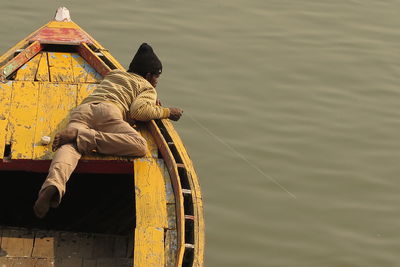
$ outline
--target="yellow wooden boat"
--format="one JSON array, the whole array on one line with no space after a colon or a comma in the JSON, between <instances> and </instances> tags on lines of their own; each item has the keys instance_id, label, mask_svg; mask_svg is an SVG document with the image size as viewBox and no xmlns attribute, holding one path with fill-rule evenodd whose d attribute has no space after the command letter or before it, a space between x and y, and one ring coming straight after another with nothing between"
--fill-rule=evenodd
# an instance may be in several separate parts
<instances>
[{"instance_id":1,"label":"yellow wooden boat","mask_svg":"<svg viewBox=\"0 0 400 267\"><path fill-rule=\"evenodd\" d=\"M148 141L148 152L144 158L103 157L99 155L84 156L81 160L67 187L67 193L60 207L51 211L43 221L34 217L32 207L38 191L46 175L53 153L47 140L67 124L69 111L82 101L111 69L125 69L103 46L70 19L67 8L59 8L54 19L25 38L0 57L0 250L0 266L160 266L203 266L204 226L202 200L198 178L182 141L169 120L161 120L133 125ZM96 190L88 190L89 185L96 184Z\"/></svg>"}]
</instances>

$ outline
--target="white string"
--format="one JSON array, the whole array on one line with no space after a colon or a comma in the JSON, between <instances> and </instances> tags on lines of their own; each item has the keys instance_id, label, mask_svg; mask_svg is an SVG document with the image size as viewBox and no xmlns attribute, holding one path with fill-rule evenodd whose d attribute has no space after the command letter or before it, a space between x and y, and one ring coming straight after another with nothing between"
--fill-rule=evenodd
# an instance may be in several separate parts
<instances>
[{"instance_id":1,"label":"white string","mask_svg":"<svg viewBox=\"0 0 400 267\"><path fill-rule=\"evenodd\" d=\"M185 112L185 116L187 116L192 120L201 128L204 130L211 136L217 140L224 145L233 152L240 158L250 166L260 173L263 176L268 179L281 189L291 196L292 198L297 199L297 197L282 185L274 178L272 176L268 175L263 171L256 165L249 160L242 154L221 138L215 134L191 115Z\"/></svg>"}]
</instances>

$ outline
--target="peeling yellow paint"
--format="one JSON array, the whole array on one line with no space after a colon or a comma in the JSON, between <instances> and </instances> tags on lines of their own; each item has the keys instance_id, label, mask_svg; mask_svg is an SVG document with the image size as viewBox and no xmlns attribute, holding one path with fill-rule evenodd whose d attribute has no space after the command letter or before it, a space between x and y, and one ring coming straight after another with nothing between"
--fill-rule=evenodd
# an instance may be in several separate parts
<instances>
[{"instance_id":1,"label":"peeling yellow paint","mask_svg":"<svg viewBox=\"0 0 400 267\"><path fill-rule=\"evenodd\" d=\"M75 82L82 83L96 83L100 81L101 77L92 66L88 65L90 64L78 54L77 53L73 53L72 55L71 53L72 59L72 65L74 76Z\"/></svg>"},{"instance_id":2,"label":"peeling yellow paint","mask_svg":"<svg viewBox=\"0 0 400 267\"><path fill-rule=\"evenodd\" d=\"M34 148L33 159L51 159L52 156L51 145L42 145L41 140L43 136L50 136L52 141L57 132L65 128L68 122L69 116L69 111L76 106L77 96L77 85L71 84L44 83L40 88L40 92L38 105L37 122L36 131L34 141Z\"/></svg>"},{"instance_id":3,"label":"peeling yellow paint","mask_svg":"<svg viewBox=\"0 0 400 267\"><path fill-rule=\"evenodd\" d=\"M49 52L48 55L48 60L50 75L50 81L53 82L74 82L74 78L72 66L72 58L70 53L53 52Z\"/></svg>"},{"instance_id":4,"label":"peeling yellow paint","mask_svg":"<svg viewBox=\"0 0 400 267\"><path fill-rule=\"evenodd\" d=\"M48 58L47 60L48 55L47 52L41 52L42 56L39 63L36 75L36 80L39 81L49 81L50 77L49 78L49 73Z\"/></svg>"},{"instance_id":5,"label":"peeling yellow paint","mask_svg":"<svg viewBox=\"0 0 400 267\"><path fill-rule=\"evenodd\" d=\"M134 266L159 267L164 266L164 229L158 228L148 227L150 228L135 228L135 237L134 260Z\"/></svg>"},{"instance_id":6,"label":"peeling yellow paint","mask_svg":"<svg viewBox=\"0 0 400 267\"><path fill-rule=\"evenodd\" d=\"M37 54L36 56L19 68L16 74L15 79L15 80L20 81L34 81L38 68L39 63L42 56L42 54Z\"/></svg>"},{"instance_id":7,"label":"peeling yellow paint","mask_svg":"<svg viewBox=\"0 0 400 267\"><path fill-rule=\"evenodd\" d=\"M136 198L136 223L137 227L157 227L166 228L168 224L167 222L166 199L166 195L164 179L164 172L163 161L151 158L134 159L135 194Z\"/></svg>"},{"instance_id":8,"label":"peeling yellow paint","mask_svg":"<svg viewBox=\"0 0 400 267\"><path fill-rule=\"evenodd\" d=\"M153 137L149 131L148 131L146 126L145 123L138 123L137 126L137 131L141 134L143 138L145 138L147 142L147 148L145 157L149 157L158 158L158 148Z\"/></svg>"},{"instance_id":9,"label":"peeling yellow paint","mask_svg":"<svg viewBox=\"0 0 400 267\"><path fill-rule=\"evenodd\" d=\"M85 60L78 54L77 53L73 53L72 55L71 53L72 59L72 65L74 76L74 78L75 82L79 83L83 83L87 82L88 73L87 72L85 68L85 63L87 64ZM94 81L95 80L91 81L94 82Z\"/></svg>"},{"instance_id":10,"label":"peeling yellow paint","mask_svg":"<svg viewBox=\"0 0 400 267\"><path fill-rule=\"evenodd\" d=\"M12 83L10 82L8 83L0 83L0 159L2 159L4 154L4 150L6 142L6 135L7 131L6 131L8 120L10 108L11 99L12 91Z\"/></svg>"},{"instance_id":11,"label":"peeling yellow paint","mask_svg":"<svg viewBox=\"0 0 400 267\"><path fill-rule=\"evenodd\" d=\"M80 105L84 98L85 98L93 92L97 85L95 84L79 84L78 87L77 104Z\"/></svg>"},{"instance_id":12,"label":"peeling yellow paint","mask_svg":"<svg viewBox=\"0 0 400 267\"><path fill-rule=\"evenodd\" d=\"M50 28L67 28L80 29L80 27L75 23L71 21L69 22L64 22L54 21L50 21L46 26Z\"/></svg>"},{"instance_id":13,"label":"peeling yellow paint","mask_svg":"<svg viewBox=\"0 0 400 267\"><path fill-rule=\"evenodd\" d=\"M31 159L33 152L33 142L35 133L36 123L37 105L39 90L39 84L32 82L13 82L13 93L10 111L8 130L11 140L12 148L11 146L12 159L16 158L23 159Z\"/></svg>"}]
</instances>

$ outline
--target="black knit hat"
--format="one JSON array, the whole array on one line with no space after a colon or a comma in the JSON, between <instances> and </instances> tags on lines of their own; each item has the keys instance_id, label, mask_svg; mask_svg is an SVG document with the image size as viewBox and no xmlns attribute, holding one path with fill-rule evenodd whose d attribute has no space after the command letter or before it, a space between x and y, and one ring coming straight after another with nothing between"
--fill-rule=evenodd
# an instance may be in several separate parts
<instances>
[{"instance_id":1,"label":"black knit hat","mask_svg":"<svg viewBox=\"0 0 400 267\"><path fill-rule=\"evenodd\" d=\"M136 73L137 74L143 76L141 77L145 77L147 73L154 74L161 74L162 72L162 66L161 62L154 52L153 51L152 47L146 43L143 43L139 48L130 64L128 72Z\"/></svg>"}]
</instances>

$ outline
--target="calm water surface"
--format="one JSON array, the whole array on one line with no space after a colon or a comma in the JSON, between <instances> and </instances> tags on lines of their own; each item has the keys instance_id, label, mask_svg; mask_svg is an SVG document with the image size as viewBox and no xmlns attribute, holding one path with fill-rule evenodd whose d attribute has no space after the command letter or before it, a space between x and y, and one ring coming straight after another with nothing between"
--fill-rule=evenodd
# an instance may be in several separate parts
<instances>
[{"instance_id":1,"label":"calm water surface","mask_svg":"<svg viewBox=\"0 0 400 267\"><path fill-rule=\"evenodd\" d=\"M176 125L197 167L204 195L207 232L206 266L218 267L233 266L363 266L400 266L400 133L400 15L400 0L331 0L207 0L199 1L167 0L71 1L29 0L7 1L0 2L0 53L4 52L22 38L52 18L57 7L64 5L71 10L72 18L110 50L126 67L140 43L146 41L153 45L165 65L158 92L165 105L183 107L186 116Z\"/></svg>"}]
</instances>

